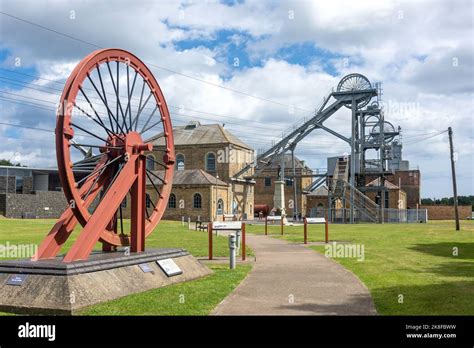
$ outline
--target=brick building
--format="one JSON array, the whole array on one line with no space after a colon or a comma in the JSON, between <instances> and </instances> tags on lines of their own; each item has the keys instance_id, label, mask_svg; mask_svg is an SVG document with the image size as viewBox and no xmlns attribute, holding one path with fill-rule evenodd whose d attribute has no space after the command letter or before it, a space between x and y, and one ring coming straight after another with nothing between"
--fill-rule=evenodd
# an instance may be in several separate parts
<instances>
[{"instance_id":1,"label":"brick building","mask_svg":"<svg viewBox=\"0 0 474 348\"><path fill-rule=\"evenodd\" d=\"M68 204L62 191L57 169L51 168L17 167L15 166L0 166L0 214L12 218L58 218ZM77 177L81 177L80 172ZM81 174L86 176L86 173Z\"/></svg>"},{"instance_id":2,"label":"brick building","mask_svg":"<svg viewBox=\"0 0 474 348\"><path fill-rule=\"evenodd\" d=\"M421 204L421 175L420 170L416 169L417 170L393 170L393 172L389 174L386 174L386 181L387 181L397 186L406 193L406 208L411 209L416 209L419 204ZM366 175L366 182L367 184L373 181L377 176Z\"/></svg>"},{"instance_id":3,"label":"brick building","mask_svg":"<svg viewBox=\"0 0 474 348\"><path fill-rule=\"evenodd\" d=\"M285 187L284 191L286 212L287 216L294 216L296 210L303 215L306 210L307 203L306 196L302 191L311 184L313 171L305 165L303 161L294 156L295 166L296 178L293 178L293 168L292 157L289 153L284 156L285 180ZM255 204L260 205L268 205L271 209L274 205L275 181L279 181L280 165L280 161L275 161L254 177L255 181ZM296 205L295 202L295 188L296 190Z\"/></svg>"},{"instance_id":4,"label":"brick building","mask_svg":"<svg viewBox=\"0 0 474 348\"><path fill-rule=\"evenodd\" d=\"M377 190L371 190L372 187L376 188L381 187L380 178L377 178L367 184L366 185L367 190L364 194L376 203L384 208L397 209L407 209L407 195L404 190L401 189L396 185L391 182L386 180L384 183L385 190L385 194L386 195L382 195L382 192ZM382 196L384 197L384 203L381 202Z\"/></svg>"},{"instance_id":5,"label":"brick building","mask_svg":"<svg viewBox=\"0 0 474 348\"><path fill-rule=\"evenodd\" d=\"M171 196L163 219L178 219L190 217L194 220L199 218L203 221L215 219L222 220L224 214L233 214L239 219L244 218L253 219L254 195L254 180L237 180L232 177L249 162L253 159L253 149L218 124L202 124L198 122L191 122L184 126L178 126L173 128L176 158L176 165ZM161 155L164 147L164 141L162 133L149 140L153 145L153 152L147 155L156 158ZM152 161L148 161L147 166L151 171L155 169ZM147 189L150 195L155 193L150 185Z\"/></svg>"}]
</instances>

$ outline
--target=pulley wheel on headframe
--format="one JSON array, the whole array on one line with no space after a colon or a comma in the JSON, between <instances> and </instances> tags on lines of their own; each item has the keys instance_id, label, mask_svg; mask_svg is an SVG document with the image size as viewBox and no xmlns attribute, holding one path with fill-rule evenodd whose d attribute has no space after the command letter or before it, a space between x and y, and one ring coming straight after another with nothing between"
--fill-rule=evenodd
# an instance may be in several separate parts
<instances>
[{"instance_id":1,"label":"pulley wheel on headframe","mask_svg":"<svg viewBox=\"0 0 474 348\"><path fill-rule=\"evenodd\" d=\"M153 74L141 60L129 52L119 49L103 49L91 53L78 64L68 79L62 94L56 128L56 145L59 174L64 192L70 204L59 221L63 224L50 234L62 234L61 239L57 236L44 241L36 258L49 258L58 252L60 246L58 240L67 238L74 223L79 222L84 228L64 260L71 261L87 258L94 244L99 241L110 248L118 246L131 245L134 252L144 250L144 238L150 234L161 219L167 205L171 188L175 158L172 126L168 109L162 92ZM147 139L161 135L160 153ZM124 219L126 212L130 214L130 228L128 231Z\"/></svg>"},{"instance_id":2,"label":"pulley wheel on headframe","mask_svg":"<svg viewBox=\"0 0 474 348\"><path fill-rule=\"evenodd\" d=\"M337 87L337 92L344 92L359 91L368 90L372 88L370 81L363 75L358 73L353 73L343 77L339 83ZM359 109L365 107L369 103L371 99L370 95L357 100L357 108ZM345 104L346 107L351 108L351 101Z\"/></svg>"}]
</instances>

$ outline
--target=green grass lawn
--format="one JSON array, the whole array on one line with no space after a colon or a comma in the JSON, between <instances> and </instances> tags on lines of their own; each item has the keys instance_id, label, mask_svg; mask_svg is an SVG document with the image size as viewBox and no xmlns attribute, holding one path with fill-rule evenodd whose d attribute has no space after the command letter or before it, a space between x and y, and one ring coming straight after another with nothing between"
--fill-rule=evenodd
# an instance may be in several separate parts
<instances>
[{"instance_id":1,"label":"green grass lawn","mask_svg":"<svg viewBox=\"0 0 474 348\"><path fill-rule=\"evenodd\" d=\"M215 272L203 278L152 290L143 293L131 295L115 300L92 306L82 310L79 314L84 315L206 315L235 288L251 269L251 265L240 265L234 270L230 270L227 264L223 265L211 265L210 268ZM208 255L208 232L200 232L188 229L179 222L167 221L162 221L151 235L146 240L146 247L151 248L183 248L187 250L194 256L203 257ZM0 219L0 244L38 244L47 235L56 220L34 220ZM228 237L214 236L214 256L228 256ZM80 228L76 229L64 247L63 253L70 247ZM247 252L250 256L253 252L247 247ZM128 229L128 220L124 227ZM100 249L100 243L95 247ZM7 313L0 313L1 316Z\"/></svg>"},{"instance_id":2,"label":"green grass lawn","mask_svg":"<svg viewBox=\"0 0 474 348\"><path fill-rule=\"evenodd\" d=\"M474 315L474 221L461 221L461 232L454 231L454 221L433 221L426 224L357 224L353 225L331 224L329 228L329 241L346 241L364 245L365 261L358 261L354 258L338 258L334 259L358 276L370 290L379 314L392 315ZM293 242L303 242L303 226L285 226L285 235L280 236L280 226L270 226L269 231L271 236ZM309 241L324 241L324 225L310 225L308 233ZM264 226L248 226L248 231L259 234L264 234ZM315 251L324 253L325 246L311 246ZM457 248L458 256L453 256L453 248ZM399 295L403 295L403 303L399 303Z\"/></svg>"},{"instance_id":3,"label":"green grass lawn","mask_svg":"<svg viewBox=\"0 0 474 348\"><path fill-rule=\"evenodd\" d=\"M146 247L151 248L183 248L189 251L193 256L202 257L208 255L208 236L207 232L189 230L186 225L182 227L181 222L171 221L161 221L150 236L146 240ZM4 244L8 242L11 244L36 244L40 243L50 230L56 220L48 219L26 220L28 219L0 219L0 244ZM227 237L213 235L213 250L214 256L229 256L228 241ZM64 246L62 252L66 252L70 247L81 228L79 226L73 233ZM129 221L125 219L124 224L124 230L129 230ZM252 255L252 250L246 247L247 254ZM101 244L97 243L96 249L100 250Z\"/></svg>"},{"instance_id":4,"label":"green grass lawn","mask_svg":"<svg viewBox=\"0 0 474 348\"><path fill-rule=\"evenodd\" d=\"M89 307L82 310L77 314L81 315L207 315L240 283L251 269L251 265L238 265L235 270L230 271L227 265L211 265L210 268L215 272L206 277L190 282L186 282L141 293L128 296Z\"/></svg>"}]
</instances>

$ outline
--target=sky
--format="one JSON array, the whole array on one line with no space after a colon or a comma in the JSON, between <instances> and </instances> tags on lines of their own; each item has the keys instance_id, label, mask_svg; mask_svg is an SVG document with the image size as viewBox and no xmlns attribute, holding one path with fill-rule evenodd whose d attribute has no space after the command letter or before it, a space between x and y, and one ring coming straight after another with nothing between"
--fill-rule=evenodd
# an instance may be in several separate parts
<instances>
[{"instance_id":1,"label":"sky","mask_svg":"<svg viewBox=\"0 0 474 348\"><path fill-rule=\"evenodd\" d=\"M453 127L459 195L474 194L473 116L474 106L474 57L473 2L469 0L441 1L269 1L261 0L239 1L196 0L190 1L41 1L3 0L0 4L0 157L31 166L56 166L54 138L55 116L54 109L67 77L82 58L99 47L118 47L134 53L150 66L162 89L171 111L173 125L182 125L196 119L203 123L218 123L256 149L265 148L298 121L313 114L315 108L344 75L355 72L365 75L372 83L382 82L385 119L402 128L403 155L413 169L421 169L422 197L452 196L449 144L446 128ZM348 144L321 130L316 130L297 146L295 154L311 168L326 168L326 157L349 153ZM327 121L327 126L345 135L350 136L350 110L343 108ZM42 130L9 126L4 123L38 128Z\"/></svg>"}]
</instances>

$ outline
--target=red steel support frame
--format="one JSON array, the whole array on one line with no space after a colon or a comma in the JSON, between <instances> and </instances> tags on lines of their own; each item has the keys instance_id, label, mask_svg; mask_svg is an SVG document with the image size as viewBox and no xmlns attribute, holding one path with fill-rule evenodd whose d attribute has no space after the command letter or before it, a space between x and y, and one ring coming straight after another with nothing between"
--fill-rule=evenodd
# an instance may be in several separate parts
<instances>
[{"instance_id":1,"label":"red steel support frame","mask_svg":"<svg viewBox=\"0 0 474 348\"><path fill-rule=\"evenodd\" d=\"M328 243L329 240L328 237L329 239L328 234L328 217L326 213L325 222L325 243Z\"/></svg>"},{"instance_id":2,"label":"red steel support frame","mask_svg":"<svg viewBox=\"0 0 474 348\"><path fill-rule=\"evenodd\" d=\"M212 222L209 222L208 227L208 246L209 260L213 260L213 236L212 234L213 226Z\"/></svg>"},{"instance_id":3,"label":"red steel support frame","mask_svg":"<svg viewBox=\"0 0 474 348\"><path fill-rule=\"evenodd\" d=\"M304 244L307 244L307 221L305 216L304 221Z\"/></svg>"},{"instance_id":4,"label":"red steel support frame","mask_svg":"<svg viewBox=\"0 0 474 348\"><path fill-rule=\"evenodd\" d=\"M142 156L136 161L136 168L137 178L131 189L131 220L135 222L131 227L131 240L130 242L131 252L142 252L145 248L145 198L146 193L145 186L145 182L146 174L145 170L146 166L146 158Z\"/></svg>"},{"instance_id":5,"label":"red steel support frame","mask_svg":"<svg viewBox=\"0 0 474 348\"><path fill-rule=\"evenodd\" d=\"M242 234L241 239L242 237L241 244L242 252L241 250L242 256L242 261L245 261L246 259L246 224L244 223L242 223Z\"/></svg>"}]
</instances>

